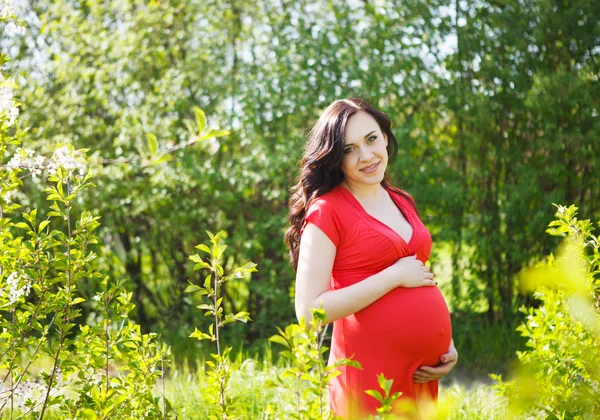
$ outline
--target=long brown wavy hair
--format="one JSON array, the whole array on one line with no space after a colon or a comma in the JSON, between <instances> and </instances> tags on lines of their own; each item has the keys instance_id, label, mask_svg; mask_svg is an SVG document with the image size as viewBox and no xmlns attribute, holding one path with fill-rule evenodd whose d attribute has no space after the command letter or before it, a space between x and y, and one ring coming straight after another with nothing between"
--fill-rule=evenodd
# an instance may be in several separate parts
<instances>
[{"instance_id":1,"label":"long brown wavy hair","mask_svg":"<svg viewBox=\"0 0 600 420\"><path fill-rule=\"evenodd\" d=\"M388 138L387 150L389 163L393 160L397 154L398 144L396 139L390 129L391 121L386 114L376 109L363 99L355 98L338 99L328 106L316 122L308 135L305 151L300 163L299 182L290 189L291 195L289 201L288 227L285 233L285 240L289 248L290 262L292 267L297 271L300 241L300 233L308 209L315 199L332 190L345 178L341 168L345 140L344 135L347 122L351 116L360 111L370 114L377 122L381 130ZM386 171L381 185L406 197L416 211L415 202L407 192L391 185L389 175Z\"/></svg>"}]
</instances>

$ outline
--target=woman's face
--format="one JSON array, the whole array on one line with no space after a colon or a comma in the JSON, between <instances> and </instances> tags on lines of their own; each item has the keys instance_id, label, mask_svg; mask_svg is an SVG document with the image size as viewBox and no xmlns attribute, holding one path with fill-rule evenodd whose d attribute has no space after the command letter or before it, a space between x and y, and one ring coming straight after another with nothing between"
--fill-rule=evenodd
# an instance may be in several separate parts
<instances>
[{"instance_id":1,"label":"woman's face","mask_svg":"<svg viewBox=\"0 0 600 420\"><path fill-rule=\"evenodd\" d=\"M386 136L382 133L380 128L375 119L370 114L360 111L350 117L347 123L345 131L344 156L342 162L341 169L348 184L358 186L362 184L377 185L383 180L388 161L387 145L388 141Z\"/></svg>"}]
</instances>

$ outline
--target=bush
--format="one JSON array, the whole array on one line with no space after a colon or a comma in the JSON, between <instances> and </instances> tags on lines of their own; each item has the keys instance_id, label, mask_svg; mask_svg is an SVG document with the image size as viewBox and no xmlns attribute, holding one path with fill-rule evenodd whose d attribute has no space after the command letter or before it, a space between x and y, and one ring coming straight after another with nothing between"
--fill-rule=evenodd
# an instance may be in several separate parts
<instances>
[{"instance_id":1,"label":"bush","mask_svg":"<svg viewBox=\"0 0 600 420\"><path fill-rule=\"evenodd\" d=\"M163 376L164 367L169 363L170 349L158 342L155 334L142 334L139 327L130 320L128 314L135 306L130 302L132 294L124 290L124 282L114 282L102 277L95 264L97 255L94 251L99 217L77 206L81 191L92 186L92 176L84 156L85 150L76 151L69 145L57 145L50 159L19 147L25 132L18 127L18 101L13 98L14 82L0 75L0 157L4 160L9 149L15 151L0 171L0 413L11 418L42 418L46 417L100 419L112 418L131 419L166 417L167 402L154 396L155 381ZM19 191L23 178L30 175L47 179L46 197L51 202L43 218L36 208L17 216ZM81 315L81 304L87 300L79 291L79 286L87 282L97 282L102 285L90 304L94 316L78 327L76 321ZM15 18L3 15L2 22ZM46 366L39 368L44 355ZM0 54L0 64L8 59Z\"/></svg>"},{"instance_id":2,"label":"bush","mask_svg":"<svg viewBox=\"0 0 600 420\"><path fill-rule=\"evenodd\" d=\"M557 256L551 255L544 263L524 272L521 277L522 286L527 290L535 290L535 296L543 302L539 308L521 308L526 315L526 320L518 329L527 340L529 350L517 353L521 365L516 380L503 383L500 376L498 388L502 394L508 396L514 412L523 415L541 415L550 418L600 418L600 316L599 311L600 285L596 276L599 272L600 256L598 238L591 233L593 229L589 220L578 221L576 217L577 207L558 206L557 219L549 225L548 234L567 237Z\"/></svg>"}]
</instances>

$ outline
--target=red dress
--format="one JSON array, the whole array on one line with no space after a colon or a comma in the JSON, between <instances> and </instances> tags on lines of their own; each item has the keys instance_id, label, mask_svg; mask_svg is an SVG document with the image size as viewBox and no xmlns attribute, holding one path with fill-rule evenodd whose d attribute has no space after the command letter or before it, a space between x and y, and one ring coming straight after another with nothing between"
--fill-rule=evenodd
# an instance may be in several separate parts
<instances>
[{"instance_id":1,"label":"red dress","mask_svg":"<svg viewBox=\"0 0 600 420\"><path fill-rule=\"evenodd\" d=\"M363 391L371 389L380 390L376 376L382 372L387 379L394 379L391 393L402 391L402 397L414 400L421 398L437 399L438 381L432 381L422 384L415 383L412 378L414 371L423 365L436 367L440 362L440 356L448 351L452 336L451 320L447 305L439 289L431 286L415 288L396 288L358 312L334 322L332 341L329 358L329 364L339 358L351 358L361 363L362 370L351 367L341 367L341 374L329 382L329 406L335 414L344 418L375 414L380 402ZM341 289L382 271L400 258L416 254L418 259L425 263L429 258L432 244L431 235L405 197L391 190L386 189L414 231L408 244L392 229L367 213L354 196L343 185L338 185L334 189L315 200L308 210L301 235L307 222L315 223L336 245L336 254L329 286L329 290Z\"/></svg>"}]
</instances>

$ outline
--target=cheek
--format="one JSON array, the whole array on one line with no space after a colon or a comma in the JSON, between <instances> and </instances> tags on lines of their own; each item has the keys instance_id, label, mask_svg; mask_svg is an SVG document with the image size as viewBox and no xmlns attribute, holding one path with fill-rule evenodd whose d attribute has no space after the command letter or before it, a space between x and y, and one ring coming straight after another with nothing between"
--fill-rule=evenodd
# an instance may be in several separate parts
<instances>
[{"instance_id":1,"label":"cheek","mask_svg":"<svg viewBox=\"0 0 600 420\"><path fill-rule=\"evenodd\" d=\"M388 155L386 146L384 145L382 145L379 149L379 153L387 159Z\"/></svg>"},{"instance_id":2,"label":"cheek","mask_svg":"<svg viewBox=\"0 0 600 420\"><path fill-rule=\"evenodd\" d=\"M342 171L345 172L346 172L351 168L352 164L352 159L350 155L345 155L343 158L341 166Z\"/></svg>"}]
</instances>

